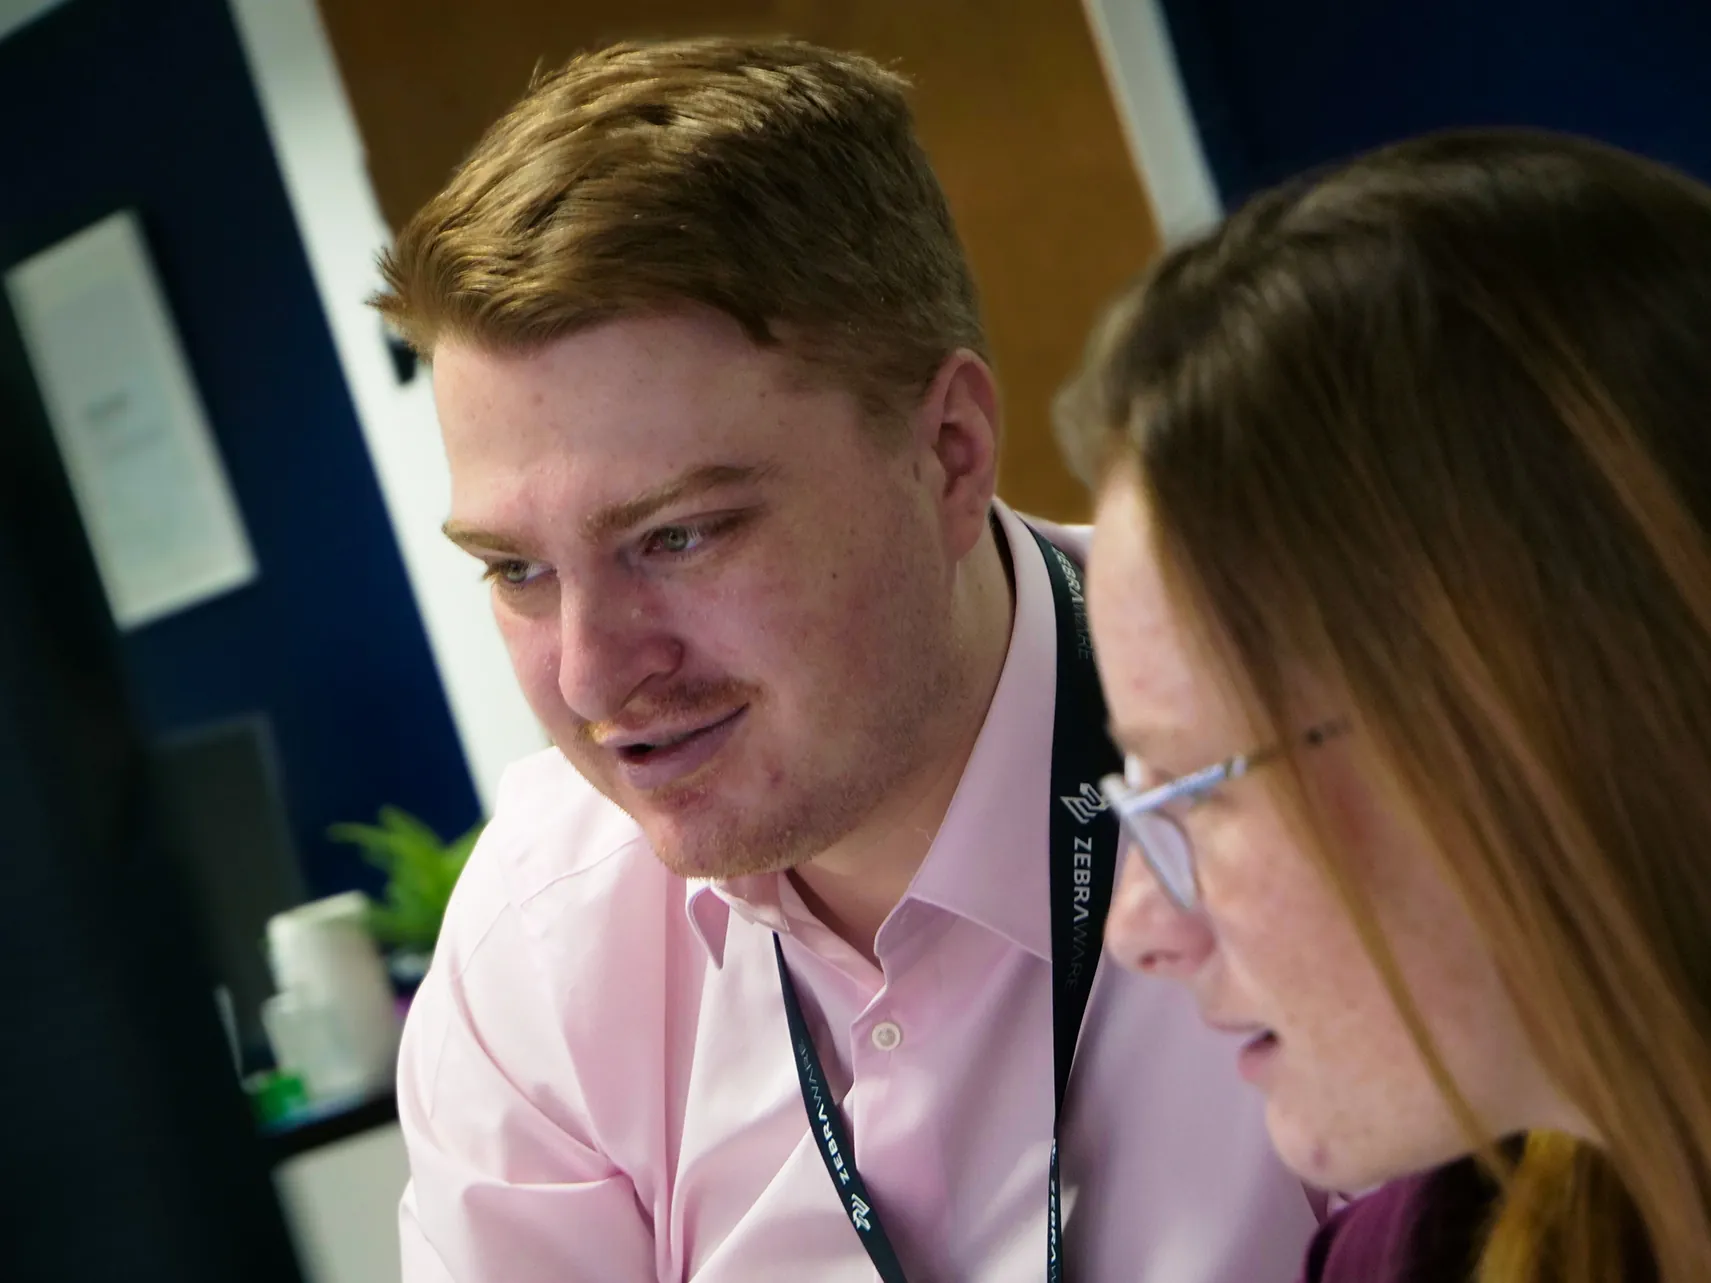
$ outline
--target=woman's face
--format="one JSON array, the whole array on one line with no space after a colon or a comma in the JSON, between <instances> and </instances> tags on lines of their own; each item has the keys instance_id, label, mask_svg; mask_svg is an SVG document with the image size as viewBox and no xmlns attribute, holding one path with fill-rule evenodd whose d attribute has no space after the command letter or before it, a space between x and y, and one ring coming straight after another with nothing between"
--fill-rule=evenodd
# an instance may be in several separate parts
<instances>
[{"instance_id":1,"label":"woman's face","mask_svg":"<svg viewBox=\"0 0 1711 1283\"><path fill-rule=\"evenodd\" d=\"M1454 1158L1469 1147L1329 881L1294 835L1271 788L1284 778L1282 768L1268 767L1228 784L1181 816L1196 856L1200 903L1194 913L1176 909L1134 851L1126 856L1109 919L1107 946L1124 965L1189 987L1208 1022L1231 1031L1243 1074L1265 1095L1271 1138L1287 1164L1309 1183L1350 1192ZM1303 750L1302 767L1333 844L1366 894L1438 1050L1479 1117L1495 1134L1560 1123L1563 1112L1536 1061L1477 930L1416 829L1383 805L1370 779L1359 738L1351 733ZM1088 581L1091 623L1118 744L1141 762L1145 783L1160 782L1260 746L1245 741L1242 713L1191 646L1160 578L1144 499L1132 473L1118 472L1101 493ZM1316 707L1298 730L1352 710Z\"/></svg>"}]
</instances>

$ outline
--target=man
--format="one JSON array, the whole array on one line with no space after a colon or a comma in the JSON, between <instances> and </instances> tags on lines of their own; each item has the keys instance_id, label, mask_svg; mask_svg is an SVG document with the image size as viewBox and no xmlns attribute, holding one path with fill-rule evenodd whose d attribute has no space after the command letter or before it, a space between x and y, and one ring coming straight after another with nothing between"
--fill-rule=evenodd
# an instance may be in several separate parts
<instances>
[{"instance_id":1,"label":"man","mask_svg":"<svg viewBox=\"0 0 1711 1283\"><path fill-rule=\"evenodd\" d=\"M790 42L701 41L608 48L539 81L413 221L387 259L383 310L431 361L454 487L448 536L484 563L517 675L556 749L515 766L456 897L407 1032L398 1092L414 1177L402 1209L406 1283L963 1279L1004 1283L1051 1278L1249 1283L1292 1278L1314 1221L1304 1194L1271 1157L1261 1118L1234 1073L1235 1041L1205 1033L1190 1005L1153 983L1092 965L1116 838L1083 768L1108 756L1074 567L993 498L999 406L968 269L895 77L868 61ZM1063 1240L1048 1248L1056 1188ZM1077 556L1080 536L1045 531Z\"/></svg>"}]
</instances>

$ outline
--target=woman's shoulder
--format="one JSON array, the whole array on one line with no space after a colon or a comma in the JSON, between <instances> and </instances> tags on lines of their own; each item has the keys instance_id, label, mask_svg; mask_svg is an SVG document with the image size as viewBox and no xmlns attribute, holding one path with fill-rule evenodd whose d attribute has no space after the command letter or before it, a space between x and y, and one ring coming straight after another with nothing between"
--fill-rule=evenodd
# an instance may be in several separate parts
<instances>
[{"instance_id":1,"label":"woman's shoulder","mask_svg":"<svg viewBox=\"0 0 1711 1283\"><path fill-rule=\"evenodd\" d=\"M1394 1181L1342 1208L1324 1224L1309 1247L1302 1283L1464 1283L1470 1278L1496 1196L1496 1187L1473 1159L1465 1159L1432 1171Z\"/></svg>"}]
</instances>

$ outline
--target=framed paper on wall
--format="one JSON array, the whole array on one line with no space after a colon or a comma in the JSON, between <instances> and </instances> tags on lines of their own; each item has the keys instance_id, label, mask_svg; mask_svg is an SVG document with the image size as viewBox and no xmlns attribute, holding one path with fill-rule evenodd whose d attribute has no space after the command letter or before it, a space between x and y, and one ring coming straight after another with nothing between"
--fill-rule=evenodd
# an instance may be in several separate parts
<instances>
[{"instance_id":1,"label":"framed paper on wall","mask_svg":"<svg viewBox=\"0 0 1711 1283\"><path fill-rule=\"evenodd\" d=\"M6 273L5 285L114 618L122 629L135 629L251 582L258 572L255 557L136 217L123 210L20 263Z\"/></svg>"}]
</instances>

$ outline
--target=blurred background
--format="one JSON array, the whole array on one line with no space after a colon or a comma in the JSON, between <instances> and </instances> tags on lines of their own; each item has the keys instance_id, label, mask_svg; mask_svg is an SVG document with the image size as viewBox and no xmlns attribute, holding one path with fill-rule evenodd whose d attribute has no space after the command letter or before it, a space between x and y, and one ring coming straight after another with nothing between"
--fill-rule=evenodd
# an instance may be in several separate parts
<instances>
[{"instance_id":1,"label":"blurred background","mask_svg":"<svg viewBox=\"0 0 1711 1283\"><path fill-rule=\"evenodd\" d=\"M1380 142L1451 124L1530 123L1598 136L1711 178L1711 5L1702 0L1292 0L484 0L0 0L0 801L0 963L10 1002L0 1038L8 1233L0 1241L4 1279L395 1281L394 1208L407 1174L388 1083L398 1019L431 951L439 913L506 763L545 744L514 686L475 571L438 535L449 491L426 377L366 308L378 249L542 67L615 37L788 32L892 61L913 78L920 130L949 194L979 280L1007 403L1001 490L1018 508L1061 520L1085 517L1087 501L1056 458L1047 409L1104 298L1261 185Z\"/></svg>"}]
</instances>

